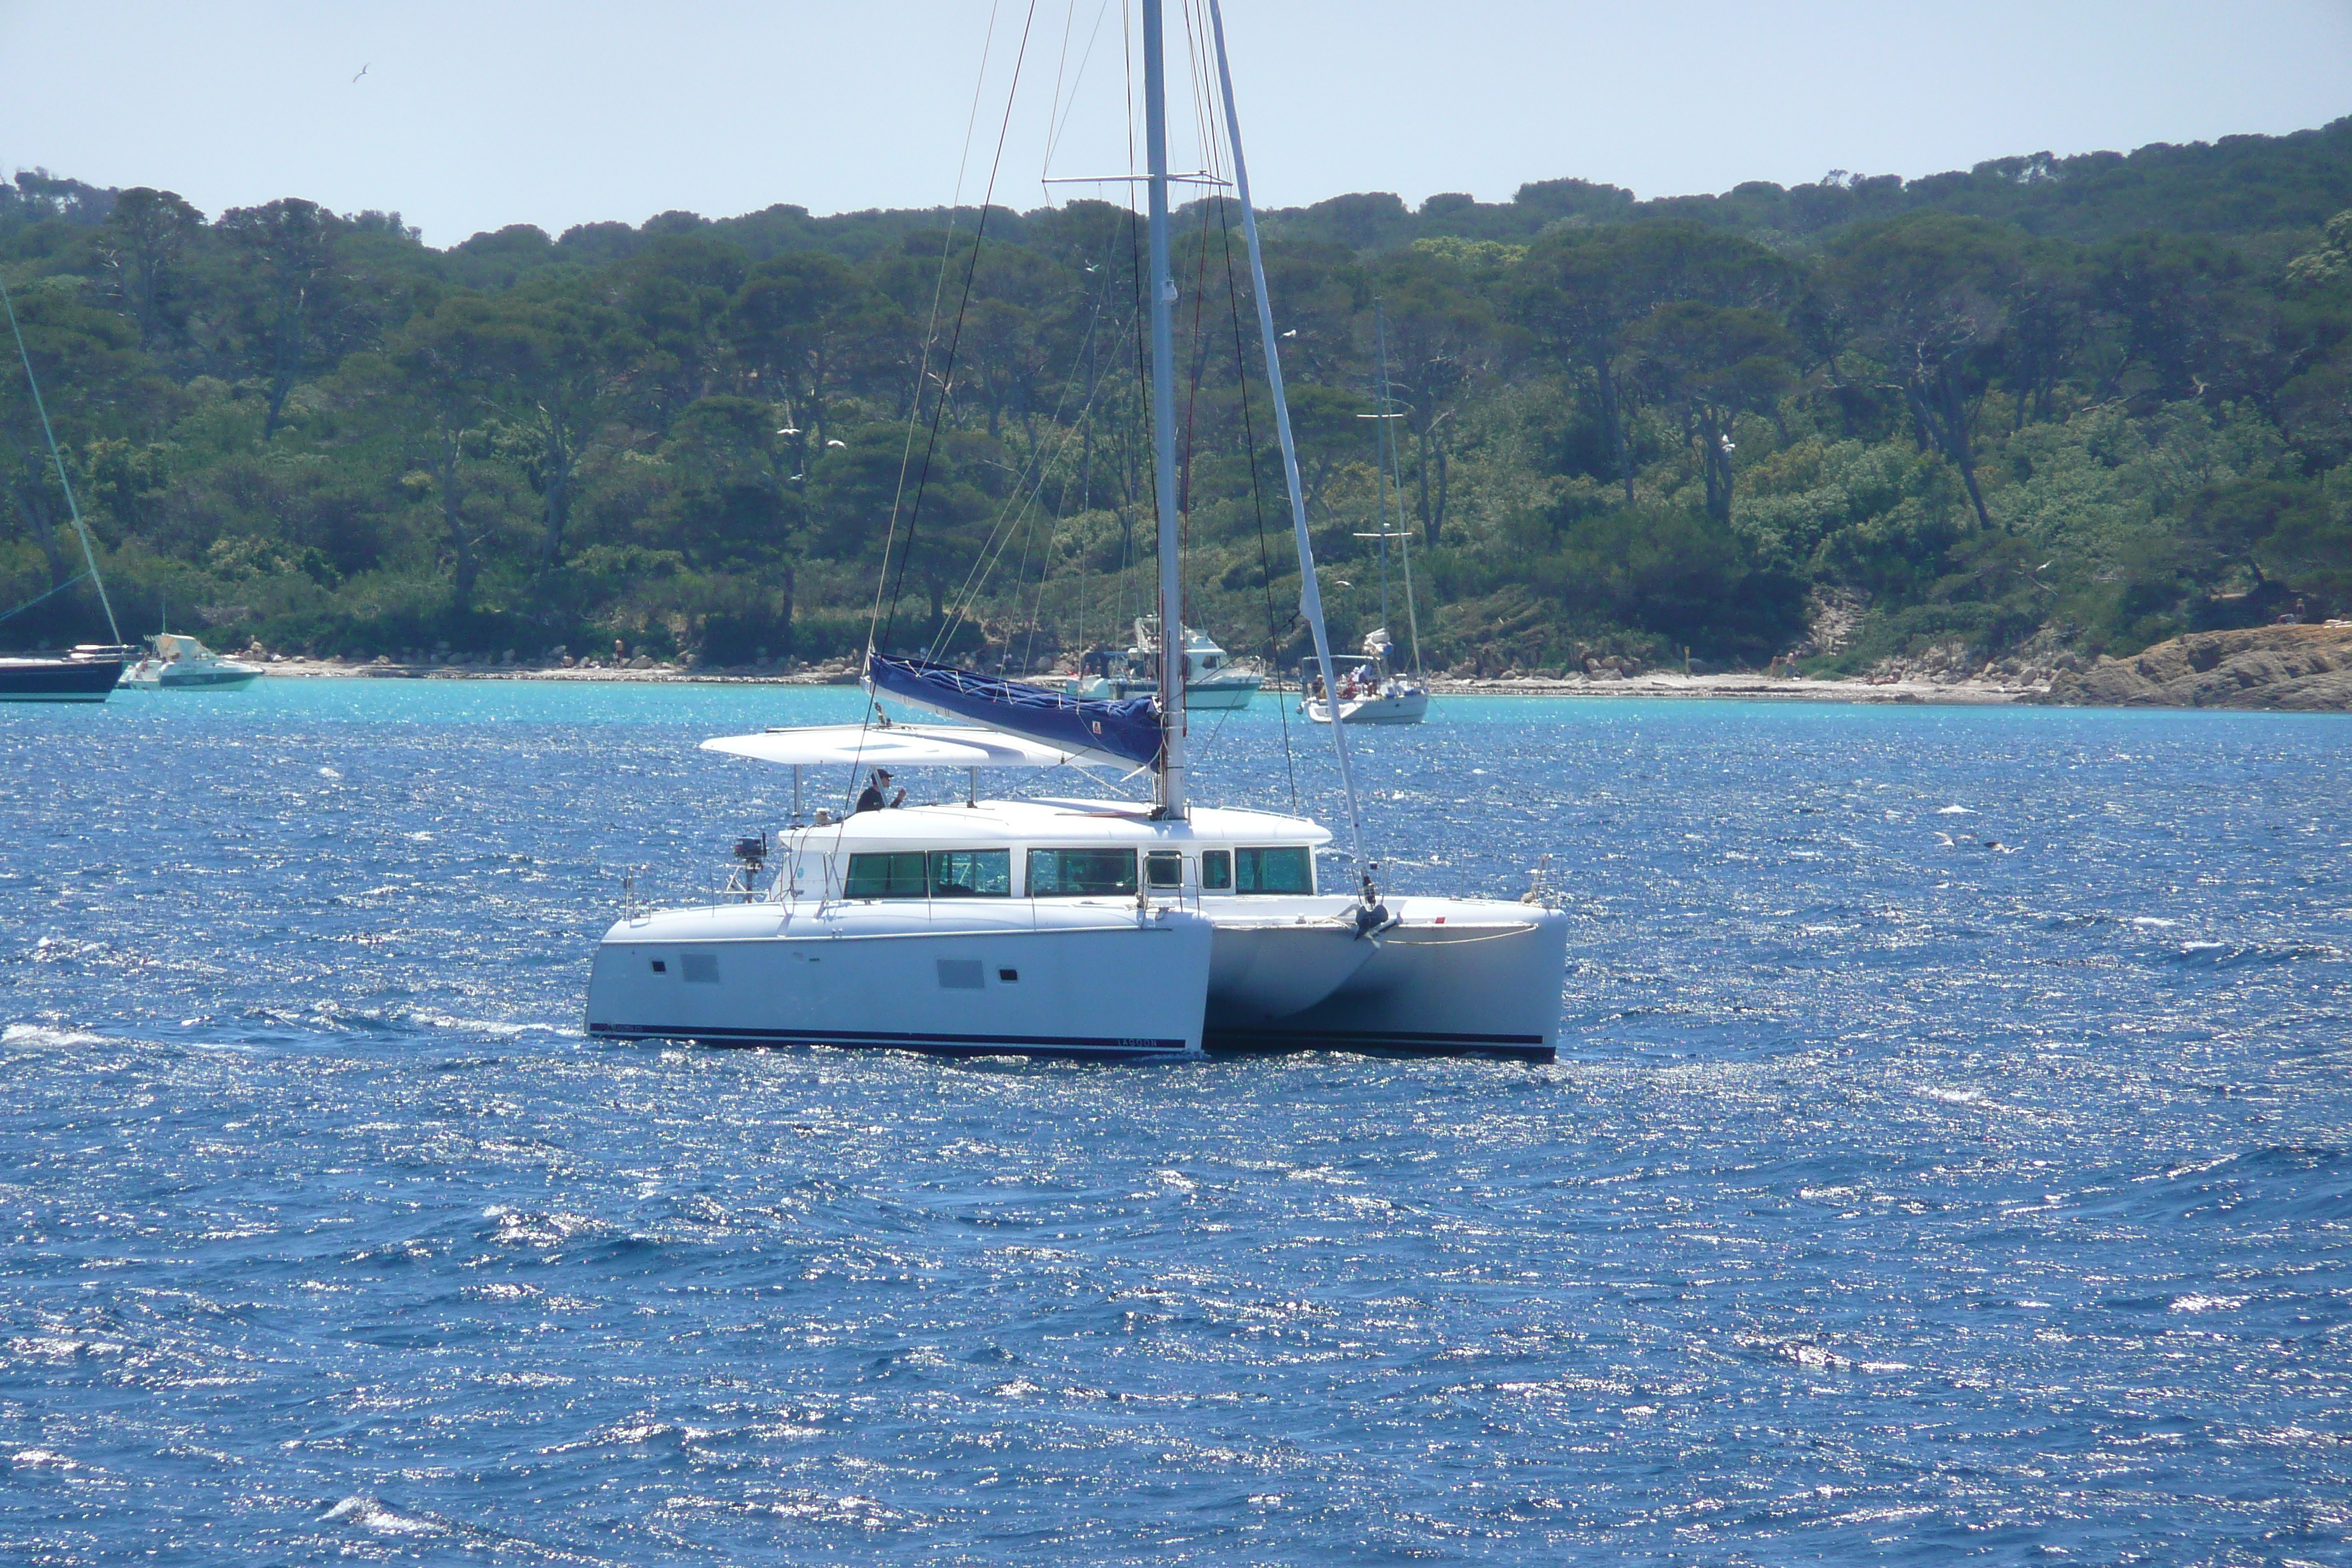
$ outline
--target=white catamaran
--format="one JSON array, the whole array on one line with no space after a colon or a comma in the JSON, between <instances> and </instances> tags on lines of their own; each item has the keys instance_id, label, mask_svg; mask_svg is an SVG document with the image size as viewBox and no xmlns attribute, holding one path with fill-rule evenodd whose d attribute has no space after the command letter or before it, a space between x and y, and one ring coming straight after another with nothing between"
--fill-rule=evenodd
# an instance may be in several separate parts
<instances>
[{"instance_id":1,"label":"white catamaran","mask_svg":"<svg viewBox=\"0 0 2352 1568\"><path fill-rule=\"evenodd\" d=\"M705 747L793 769L795 816L778 845L745 840L745 869L730 899L704 907L625 913L601 940L589 984L586 1029L598 1037L887 1047L950 1053L1165 1058L1212 1049L1331 1048L1487 1054L1549 1060L1556 1044L1567 931L1565 916L1531 903L1382 894L1365 852L1341 714L1332 731L1353 840L1357 886L1321 887L1315 855L1333 836L1306 818L1194 805L1187 785L1185 704L1145 698L1104 701L874 650L866 673L870 693L963 721L954 725L868 724L777 730L705 742ZM1149 205L1151 380L1161 626L1181 626L1168 159L1160 0L1141 0ZM1217 4L1210 3L1218 87L1301 565L1302 604L1327 688L1336 689ZM800 818L801 769L967 769L976 786L964 802ZM977 800L978 770L1087 763L1151 769L1157 784L1150 804L1094 799ZM1184 638L1160 637L1159 692L1185 689Z\"/></svg>"}]
</instances>

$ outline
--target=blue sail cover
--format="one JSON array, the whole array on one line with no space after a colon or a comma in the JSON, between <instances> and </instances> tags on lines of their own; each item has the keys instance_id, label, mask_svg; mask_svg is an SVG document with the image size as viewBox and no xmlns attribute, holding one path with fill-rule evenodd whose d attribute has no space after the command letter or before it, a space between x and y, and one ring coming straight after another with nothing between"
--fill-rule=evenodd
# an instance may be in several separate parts
<instances>
[{"instance_id":1,"label":"blue sail cover","mask_svg":"<svg viewBox=\"0 0 2352 1568\"><path fill-rule=\"evenodd\" d=\"M1160 752L1161 727L1154 698L1084 701L1052 689L916 659L900 658L870 653L867 678L872 688L935 711L950 714L1076 752L1093 752L1143 766L1155 764Z\"/></svg>"}]
</instances>

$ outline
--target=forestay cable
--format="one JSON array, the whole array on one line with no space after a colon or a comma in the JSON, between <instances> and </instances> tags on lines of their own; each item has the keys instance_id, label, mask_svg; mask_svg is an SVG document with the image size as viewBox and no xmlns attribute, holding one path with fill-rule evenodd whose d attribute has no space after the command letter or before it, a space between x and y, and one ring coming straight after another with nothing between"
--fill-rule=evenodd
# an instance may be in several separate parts
<instances>
[{"instance_id":1,"label":"forestay cable","mask_svg":"<svg viewBox=\"0 0 2352 1568\"><path fill-rule=\"evenodd\" d=\"M87 575L92 577L116 647L122 647L122 638L101 577L98 571L90 537L79 508L45 405L5 279L0 278L0 308L5 308L58 477L68 503L69 514L86 558Z\"/></svg>"},{"instance_id":2,"label":"forestay cable","mask_svg":"<svg viewBox=\"0 0 2352 1568\"><path fill-rule=\"evenodd\" d=\"M1270 391L1283 458L1301 573L1301 609L1311 633L1321 670L1357 867L1365 895L1373 896L1373 863L1367 856L1360 812L1345 736L1345 726L1315 567L1302 485L1287 405L1255 217L1234 96L1219 0L1209 0L1209 10L1237 202L1240 206Z\"/></svg>"}]
</instances>

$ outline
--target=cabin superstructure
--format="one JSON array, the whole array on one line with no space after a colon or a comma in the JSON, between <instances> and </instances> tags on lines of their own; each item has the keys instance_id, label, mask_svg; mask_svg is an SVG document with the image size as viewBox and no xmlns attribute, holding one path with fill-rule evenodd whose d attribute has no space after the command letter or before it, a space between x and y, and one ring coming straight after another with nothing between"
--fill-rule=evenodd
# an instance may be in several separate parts
<instances>
[{"instance_id":1,"label":"cabin superstructure","mask_svg":"<svg viewBox=\"0 0 2352 1568\"><path fill-rule=\"evenodd\" d=\"M1328 831L1311 821L1251 811L1197 807L1185 818L1153 817L1149 807L1098 800L1047 799L926 805L856 814L839 822L786 830L768 899L817 900L1103 899L1192 901L1317 894L1315 851L1331 839Z\"/></svg>"}]
</instances>

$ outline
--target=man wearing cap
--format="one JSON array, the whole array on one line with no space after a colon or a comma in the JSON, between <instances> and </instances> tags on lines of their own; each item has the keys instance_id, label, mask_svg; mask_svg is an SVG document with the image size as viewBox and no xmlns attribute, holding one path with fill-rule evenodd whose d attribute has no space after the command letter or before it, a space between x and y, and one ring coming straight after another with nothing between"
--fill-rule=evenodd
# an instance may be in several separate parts
<instances>
[{"instance_id":1,"label":"man wearing cap","mask_svg":"<svg viewBox=\"0 0 2352 1568\"><path fill-rule=\"evenodd\" d=\"M877 768L873 771L869 782L857 799L856 809L857 813L903 806L907 791L901 786L887 800L884 793L889 788L893 775L887 769Z\"/></svg>"}]
</instances>

